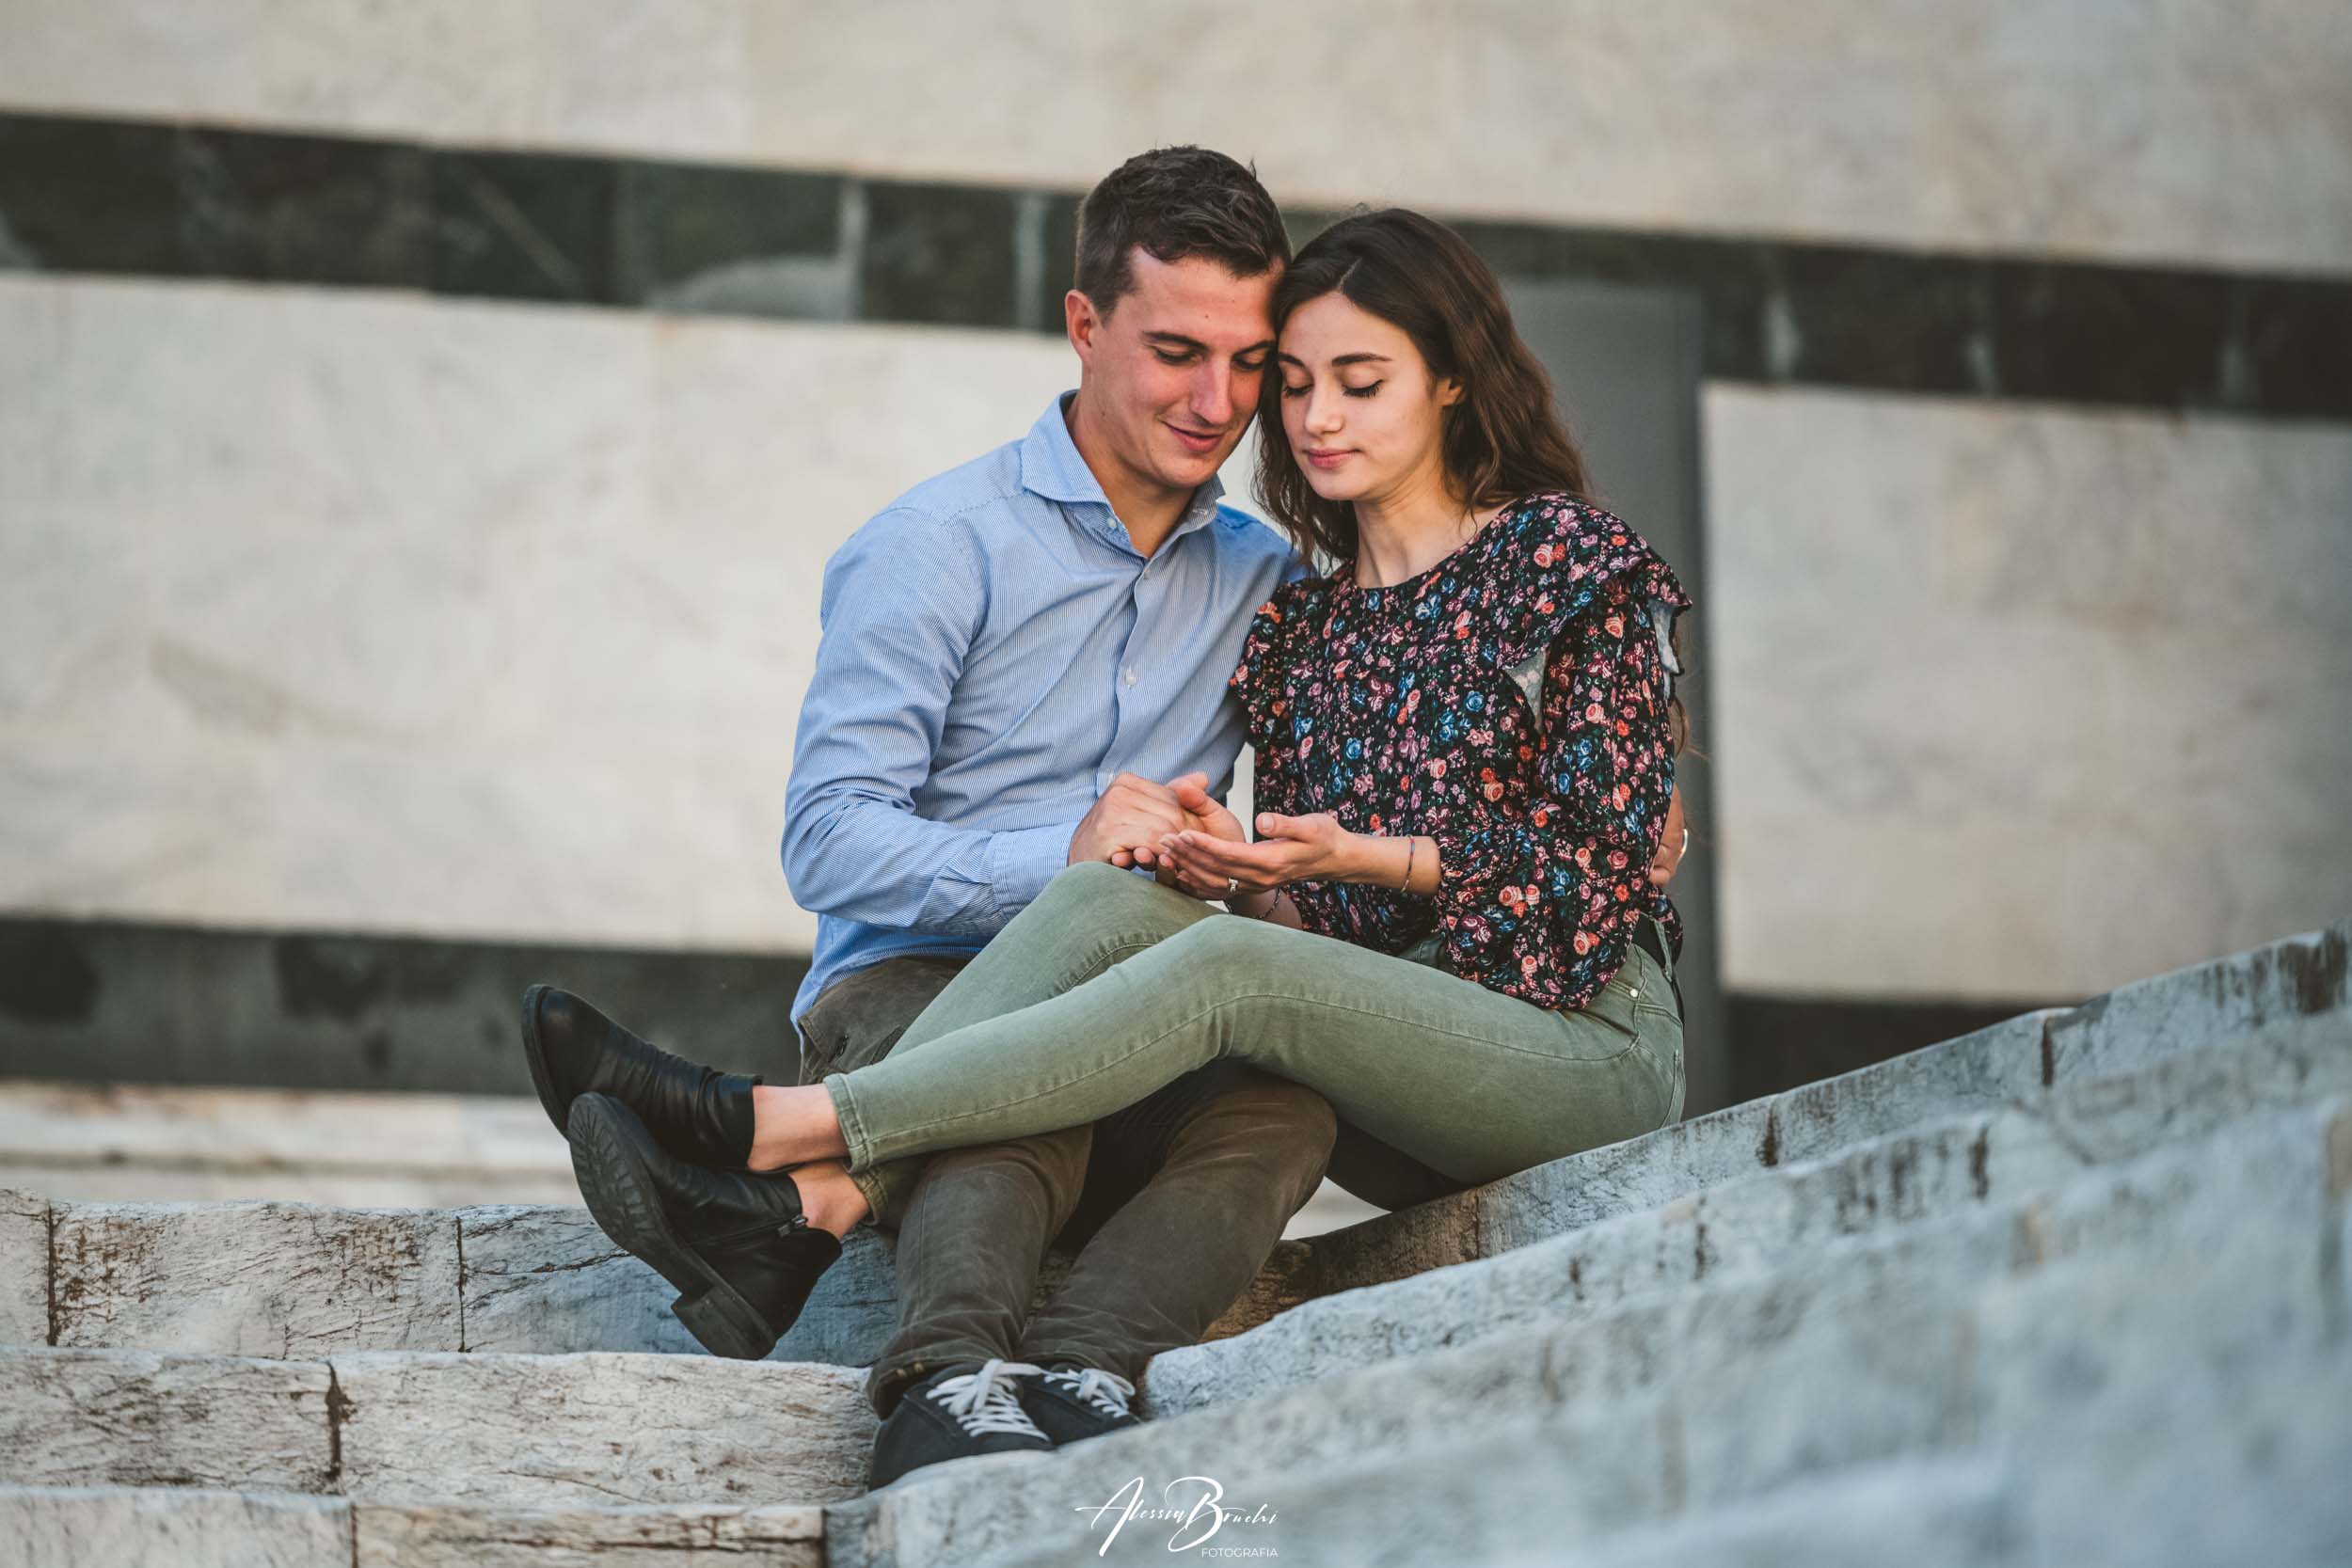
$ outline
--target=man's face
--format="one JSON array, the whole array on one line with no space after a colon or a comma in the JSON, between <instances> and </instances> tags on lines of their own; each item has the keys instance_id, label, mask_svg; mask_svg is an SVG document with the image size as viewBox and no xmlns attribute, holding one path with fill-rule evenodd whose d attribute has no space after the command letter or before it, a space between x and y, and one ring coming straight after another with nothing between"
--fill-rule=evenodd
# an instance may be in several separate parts
<instances>
[{"instance_id":1,"label":"man's face","mask_svg":"<svg viewBox=\"0 0 2352 1568\"><path fill-rule=\"evenodd\" d=\"M1196 257L1165 263L1138 247L1131 253L1134 285L1104 319L1084 294L1073 290L1066 301L1071 340L1086 368L1081 391L1090 429L1110 450L1094 455L1117 463L1132 481L1162 494L1188 493L1215 474L1236 447L1256 408L1273 338L1268 306L1279 271L1238 277L1216 261Z\"/></svg>"}]
</instances>

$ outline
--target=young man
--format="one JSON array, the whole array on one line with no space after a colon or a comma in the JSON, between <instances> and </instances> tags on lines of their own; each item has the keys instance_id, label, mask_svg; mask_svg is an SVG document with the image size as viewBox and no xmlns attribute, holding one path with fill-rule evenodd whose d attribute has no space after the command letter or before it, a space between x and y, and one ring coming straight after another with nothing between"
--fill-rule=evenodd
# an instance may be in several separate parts
<instances>
[{"instance_id":1,"label":"young man","mask_svg":"<svg viewBox=\"0 0 2352 1568\"><path fill-rule=\"evenodd\" d=\"M1248 170L1221 154L1184 146L1135 157L1085 199L1066 326L1081 363L1080 387L1047 408L1025 437L914 488L862 527L827 564L818 659L797 735L782 855L795 898L820 917L814 964L795 1005L805 1083L881 1058L984 942L1071 863L1150 863L1149 844L1191 821L1184 802L1226 793L1243 730L1224 689L1251 615L1295 565L1273 531L1219 502L1217 473L1252 417L1272 339L1267 304L1289 250L1277 208ZM766 1354L859 1216L898 1224L901 1324L868 1380L882 1426L871 1484L961 1453L1044 1448L1130 1423L1133 1385L1157 1352L1193 1341L1243 1291L1324 1173L1335 1122L1319 1094L1235 1064L1203 1069L1102 1124L932 1157L910 1188L803 1166L789 1179L748 1173L750 1084L667 1058L564 993L535 990L526 1001L526 1049L551 1116L571 1129L585 1196L609 1233L680 1286L679 1317L722 1354ZM1027 1312L1042 1256L1056 1237L1085 1242L1068 1283L1033 1321ZM569 1114L585 1091L613 1096L586 1117Z\"/></svg>"}]
</instances>

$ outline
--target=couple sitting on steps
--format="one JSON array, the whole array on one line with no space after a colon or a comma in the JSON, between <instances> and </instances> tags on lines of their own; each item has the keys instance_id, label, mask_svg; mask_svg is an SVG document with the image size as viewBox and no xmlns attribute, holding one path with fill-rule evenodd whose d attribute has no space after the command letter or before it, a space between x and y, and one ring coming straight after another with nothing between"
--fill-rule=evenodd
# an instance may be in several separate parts
<instances>
[{"instance_id":1,"label":"couple sitting on steps","mask_svg":"<svg viewBox=\"0 0 2352 1568\"><path fill-rule=\"evenodd\" d=\"M1343 219L1292 257L1277 208L1248 168L1208 150L1175 147L1131 159L1086 198L1066 317L1082 377L1021 439L914 488L861 527L826 567L818 667L798 726L782 853L793 895L820 917L814 964L795 1005L803 1063L791 1087L707 1069L659 1051L565 992L535 987L524 1001L525 1052L598 1224L679 1290L675 1313L717 1354L767 1355L856 1224L896 1227L901 1322L868 1383L881 1425L870 1482L962 1454L1053 1447L1124 1425L1145 1363L1197 1338L1237 1298L1323 1176L1380 1207L1400 1208L1675 1121L1685 1095L1674 911L1663 891L1680 849L1674 620L1689 600L1644 539L1589 499L1582 466L1488 268L1446 227L1397 209ZM1262 494L1281 533L1219 503L1218 469L1256 417ZM1221 803L1245 737L1256 752L1254 833ZM1064 1289L1028 1315L1043 1254L1083 1243Z\"/></svg>"}]
</instances>

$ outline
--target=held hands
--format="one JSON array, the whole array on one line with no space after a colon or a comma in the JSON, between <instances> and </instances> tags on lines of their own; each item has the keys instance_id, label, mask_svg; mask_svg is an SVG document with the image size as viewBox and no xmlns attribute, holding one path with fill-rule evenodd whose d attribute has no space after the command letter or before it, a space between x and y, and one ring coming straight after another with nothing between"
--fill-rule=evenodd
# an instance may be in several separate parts
<instances>
[{"instance_id":1,"label":"held hands","mask_svg":"<svg viewBox=\"0 0 2352 1568\"><path fill-rule=\"evenodd\" d=\"M1359 868L1361 837L1341 827L1327 812L1292 817L1267 812L1257 815L1258 842L1243 841L1239 821L1220 809L1223 823L1180 832L1161 841L1160 855L1174 867L1180 885L1200 896L1221 897L1275 891L1294 880L1352 879Z\"/></svg>"},{"instance_id":2,"label":"held hands","mask_svg":"<svg viewBox=\"0 0 2352 1568\"><path fill-rule=\"evenodd\" d=\"M1190 773L1164 785L1132 773L1120 773L1080 823L1070 844L1068 864L1098 860L1125 869L1139 865L1158 870L1155 846L1166 836L1198 826L1199 821L1180 803L1178 790L1188 787L1194 795L1205 800L1206 774Z\"/></svg>"},{"instance_id":3,"label":"held hands","mask_svg":"<svg viewBox=\"0 0 2352 1568\"><path fill-rule=\"evenodd\" d=\"M1215 899L1266 893L1295 880L1368 880L1363 849L1368 840L1341 827L1327 812L1293 816L1263 812L1257 817L1258 841L1249 843L1240 821L1206 792L1207 775L1195 771L1163 784L1128 773L1120 774L1080 824L1072 840L1068 863L1097 859L1120 867L1151 868L1159 881L1199 898ZM1648 879L1654 886L1666 887L1678 870L1689 834L1678 786L1673 794Z\"/></svg>"}]
</instances>

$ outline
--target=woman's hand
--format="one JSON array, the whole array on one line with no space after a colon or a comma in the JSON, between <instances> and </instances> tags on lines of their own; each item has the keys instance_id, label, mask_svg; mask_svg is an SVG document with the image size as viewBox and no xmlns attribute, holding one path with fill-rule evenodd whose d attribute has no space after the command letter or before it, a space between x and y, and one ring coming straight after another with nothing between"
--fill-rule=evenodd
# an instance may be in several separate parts
<instances>
[{"instance_id":1,"label":"woman's hand","mask_svg":"<svg viewBox=\"0 0 2352 1568\"><path fill-rule=\"evenodd\" d=\"M1257 816L1258 842L1240 841L1238 821L1226 814L1235 832L1232 838L1191 829L1163 839L1160 849L1188 882L1223 891L1231 885L1234 895L1272 892L1292 881L1340 879L1356 864L1355 852L1362 841L1326 812L1293 817L1266 812Z\"/></svg>"},{"instance_id":2,"label":"woman's hand","mask_svg":"<svg viewBox=\"0 0 2352 1568\"><path fill-rule=\"evenodd\" d=\"M1195 774L1182 777L1170 783L1178 804L1188 819L1188 828L1218 839L1243 841L1247 837L1236 816L1205 791L1206 775ZM1229 897L1226 880L1221 877L1208 880L1184 874L1170 853L1173 834L1164 836L1144 863L1152 865L1156 881L1204 901Z\"/></svg>"}]
</instances>

